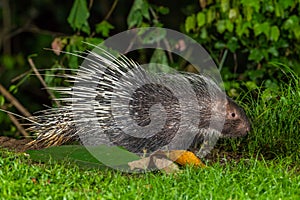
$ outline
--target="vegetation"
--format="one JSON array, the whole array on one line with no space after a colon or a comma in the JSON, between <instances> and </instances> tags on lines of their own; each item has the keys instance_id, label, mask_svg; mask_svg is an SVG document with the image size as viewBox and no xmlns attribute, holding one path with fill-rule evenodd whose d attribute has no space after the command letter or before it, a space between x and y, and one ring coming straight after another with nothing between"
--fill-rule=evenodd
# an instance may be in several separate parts
<instances>
[{"instance_id":1,"label":"vegetation","mask_svg":"<svg viewBox=\"0 0 300 200\"><path fill-rule=\"evenodd\" d=\"M67 163L33 164L29 158L23 155L8 152L2 150L0 160L1 171L0 176L0 183L1 199L58 199L65 198L69 199L78 198L101 199L139 199L143 198L148 199L212 199L295 199L299 198L299 183L300 181L299 170L296 166L291 167L290 163L294 161L289 158L277 159L269 161L259 160L255 157L247 159L243 159L238 162L226 162L222 165L216 163L205 169L189 167L182 168L182 172L175 174L154 173L138 174L123 174L117 171L105 170L82 170L75 166Z\"/></svg>"},{"instance_id":2,"label":"vegetation","mask_svg":"<svg viewBox=\"0 0 300 200\"><path fill-rule=\"evenodd\" d=\"M215 149L219 150L213 159L207 158L208 169L196 169L190 166L184 167L180 173L168 175L160 172L141 174L123 174L114 170L92 169L83 169L66 161L60 164L52 160L45 163L35 163L26 155L0 149L0 198L6 199L15 198L74 198L117 199L165 199L169 198L190 199L294 199L300 198L300 133L300 75L299 23L300 1L276 0L272 1L258 0L253 1L205 0L194 3L159 3L151 4L146 0L135 0L131 6L123 1L97 1L76 0L72 3L57 1L54 7L52 1L41 2L33 0L31 4L13 1L3 0L1 13L4 27L2 34L1 47L0 83L32 113L43 108L43 104L52 106L51 97L42 87L41 83L34 74L34 63L40 71L47 86L60 86L66 84L61 78L52 76L62 74L78 67L80 60L76 57L65 54L57 54L42 49L51 47L69 52L86 50L87 46L82 41L96 44L113 35L128 28L156 26L176 29L191 36L208 50L217 64L222 75L227 93L243 106L252 123L252 130L246 138L230 139L220 139ZM153 60L167 62L181 70L187 70L186 66L176 60L172 62L168 54L155 52L139 51L135 55L139 62ZM0 135L23 138L4 112L0 112ZM19 112L10 101L0 92L0 107L14 112ZM53 15L54 11L60 14Z\"/></svg>"},{"instance_id":3,"label":"vegetation","mask_svg":"<svg viewBox=\"0 0 300 200\"><path fill-rule=\"evenodd\" d=\"M300 8L300 3L296 1L284 1L280 0L272 1L257 0L250 3L248 1L210 0L200 1L200 4L175 2L171 4L165 2L152 4L145 0L135 0L131 6L122 1L97 1L75 0L72 4L58 1L55 3L48 1L43 2L33 1L33 4L28 4L4 0L1 13L4 28L2 32L3 38L0 46L3 53L0 57L1 63L0 74L1 84L8 88L9 92L17 97L31 113L43 109L45 104L51 106L51 96L41 89L46 87L40 83L28 62L29 57L33 60L38 69L43 69L42 74L47 86L60 86L66 83L60 78L52 76L69 73L65 70L78 68L82 61L77 57L66 54L60 54L42 49L49 48L70 52L83 51L89 47L82 41L94 44L98 44L106 38L129 28L153 26L171 28L187 34L193 38L206 48L217 64L224 80L226 90L230 96L236 98L247 91L254 93L259 86L262 90L278 89L284 73L272 66L274 62L284 64L296 73L300 75L298 59L300 53L298 44L299 38L299 18L297 14ZM155 51L150 53L146 51L135 52L134 59L141 63L152 61L161 62L182 70L190 70L181 62L173 59L165 52L160 52ZM0 123L4 125L0 134L14 136L19 133L4 113L0 113ZM0 94L0 105L5 108L17 112L6 98ZM164 38L156 38L157 42ZM255 98L259 94L253 94ZM177 17L175 22L173 16Z\"/></svg>"},{"instance_id":4,"label":"vegetation","mask_svg":"<svg viewBox=\"0 0 300 200\"><path fill-rule=\"evenodd\" d=\"M206 160L208 168L194 168L190 166L183 167L180 172L173 174L166 174L162 172L139 174L126 174L108 169L90 169L66 160L59 163L51 159L47 162L44 158L44 164L33 162L28 155L12 153L2 149L0 159L0 191L3 199L16 198L40 199L49 198L79 198L106 199L138 199L142 198L151 199L168 199L172 198L185 199L289 199L296 199L300 197L300 159L299 154L300 102L299 83L300 79L291 71L285 75L292 78L288 83L282 83L277 91L270 91L266 94L257 87L258 101L254 101L252 97L247 94L239 100L245 102L247 114L252 118L253 129L247 138L237 139L220 140L214 149L221 149L225 155L216 154L214 160Z\"/></svg>"},{"instance_id":5,"label":"vegetation","mask_svg":"<svg viewBox=\"0 0 300 200\"><path fill-rule=\"evenodd\" d=\"M233 140L228 140L236 151L244 151L249 152L252 156L256 151L262 154L267 158L286 157L292 156L293 159L297 160L300 148L300 136L299 132L300 128L300 99L299 101L300 93L300 78L295 73L285 66L273 63L274 71L279 70L283 72L286 79L291 79L285 82L281 81L277 87L262 88L256 87L254 94L258 95L253 97L253 91L250 91L242 97L241 95L240 98L241 104L243 104L246 110L247 114L252 120L252 132L244 143L235 145Z\"/></svg>"}]
</instances>

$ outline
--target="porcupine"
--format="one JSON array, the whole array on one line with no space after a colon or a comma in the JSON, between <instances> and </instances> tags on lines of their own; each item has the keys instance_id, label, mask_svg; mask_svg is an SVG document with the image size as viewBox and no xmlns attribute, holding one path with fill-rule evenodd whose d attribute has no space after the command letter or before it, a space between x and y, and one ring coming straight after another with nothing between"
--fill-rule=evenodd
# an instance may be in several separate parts
<instances>
[{"instance_id":1,"label":"porcupine","mask_svg":"<svg viewBox=\"0 0 300 200\"><path fill-rule=\"evenodd\" d=\"M250 128L250 123L243 109L227 96L221 98L222 92L212 79L203 75L190 73L170 74L163 74L157 75L149 73L138 64L123 55L118 58L104 51L102 56L91 52L92 58L88 59L88 67L81 66L77 75L72 77L75 83L73 87L69 88L57 89L62 93L70 96L61 99L66 104L59 108L43 111L42 115L34 117L36 122L28 129L38 134L36 138L29 146L45 147L62 144L71 141L77 141L89 137L101 141L103 134L112 144L121 146L134 153L139 153L144 151L153 152L170 143L175 135L187 131L191 124L197 129L197 134L184 133L184 140L193 147L203 143L204 134L215 132L222 137L237 137L246 135ZM136 127L146 127L157 119L162 112L164 115L163 128L153 135L143 135L136 137L140 132ZM183 118L182 103L191 110L195 107L200 110L187 120L195 121L180 128L180 123ZM220 132L210 127L212 117L218 120L224 118L224 125ZM196 103L188 99L180 100L186 96L187 85L191 86L192 91L195 95ZM173 92L179 90L182 94L179 99ZM119 98L127 100L127 104L123 102ZM123 110L129 110L124 116ZM173 86L172 90L167 86ZM157 120L158 124L162 121Z\"/></svg>"}]
</instances>

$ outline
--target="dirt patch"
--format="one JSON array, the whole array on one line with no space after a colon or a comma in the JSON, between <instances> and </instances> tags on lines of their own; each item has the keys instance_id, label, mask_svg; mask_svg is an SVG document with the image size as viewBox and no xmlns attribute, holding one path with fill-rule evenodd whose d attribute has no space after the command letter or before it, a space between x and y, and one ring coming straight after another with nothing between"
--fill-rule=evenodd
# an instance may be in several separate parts
<instances>
[{"instance_id":1,"label":"dirt patch","mask_svg":"<svg viewBox=\"0 0 300 200\"><path fill-rule=\"evenodd\" d=\"M33 140L31 139L18 139L20 140L12 138L11 138L4 136L0 136L0 147L5 148L6 148L13 151L20 152L24 150L26 146L26 144L30 142L31 141Z\"/></svg>"},{"instance_id":2,"label":"dirt patch","mask_svg":"<svg viewBox=\"0 0 300 200\"><path fill-rule=\"evenodd\" d=\"M221 150L216 148L212 150L205 158L207 160L211 163L215 163L218 162L222 164L226 164L229 161L239 162L241 159L245 158L245 155L243 153L235 152L230 152L223 150Z\"/></svg>"}]
</instances>

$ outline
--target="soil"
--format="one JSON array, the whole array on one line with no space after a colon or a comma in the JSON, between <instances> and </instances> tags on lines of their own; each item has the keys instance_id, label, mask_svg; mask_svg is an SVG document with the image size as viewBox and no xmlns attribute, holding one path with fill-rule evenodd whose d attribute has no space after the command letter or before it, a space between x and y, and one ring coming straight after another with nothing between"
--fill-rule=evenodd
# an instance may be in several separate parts
<instances>
[{"instance_id":1,"label":"soil","mask_svg":"<svg viewBox=\"0 0 300 200\"><path fill-rule=\"evenodd\" d=\"M22 152L25 148L26 147L25 145L31 141L33 140L31 139L22 139L18 140L18 139L11 138L4 136L0 136L0 147L8 149L14 151L18 152Z\"/></svg>"}]
</instances>

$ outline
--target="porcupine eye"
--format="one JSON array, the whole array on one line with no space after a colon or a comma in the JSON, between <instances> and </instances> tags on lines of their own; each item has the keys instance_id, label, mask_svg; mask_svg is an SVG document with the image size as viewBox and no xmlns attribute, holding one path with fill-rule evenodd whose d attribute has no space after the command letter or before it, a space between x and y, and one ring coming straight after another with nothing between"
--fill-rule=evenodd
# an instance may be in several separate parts
<instances>
[{"instance_id":1,"label":"porcupine eye","mask_svg":"<svg viewBox=\"0 0 300 200\"><path fill-rule=\"evenodd\" d=\"M231 114L232 119L233 118L237 117L236 116L236 115L233 111Z\"/></svg>"}]
</instances>

